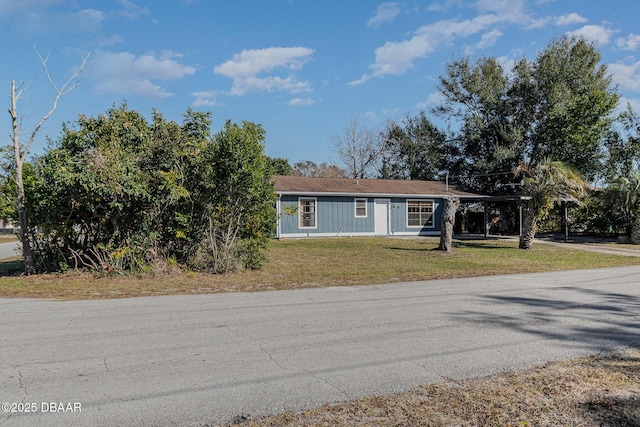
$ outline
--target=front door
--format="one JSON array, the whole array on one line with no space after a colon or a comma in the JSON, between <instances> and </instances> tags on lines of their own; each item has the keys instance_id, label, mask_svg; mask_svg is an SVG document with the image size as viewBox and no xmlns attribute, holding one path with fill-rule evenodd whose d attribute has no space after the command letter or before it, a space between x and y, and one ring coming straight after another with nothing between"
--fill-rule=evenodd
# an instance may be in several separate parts
<instances>
[{"instance_id":1,"label":"front door","mask_svg":"<svg viewBox=\"0 0 640 427\"><path fill-rule=\"evenodd\" d=\"M384 235L385 236L389 235L389 209L390 199L375 199L374 202L375 235L380 236Z\"/></svg>"}]
</instances>

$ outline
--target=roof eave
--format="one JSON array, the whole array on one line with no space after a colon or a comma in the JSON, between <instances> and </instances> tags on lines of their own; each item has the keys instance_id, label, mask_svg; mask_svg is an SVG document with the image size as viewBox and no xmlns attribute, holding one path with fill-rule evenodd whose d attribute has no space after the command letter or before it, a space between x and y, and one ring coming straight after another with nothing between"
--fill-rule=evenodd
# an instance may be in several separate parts
<instances>
[{"instance_id":1,"label":"roof eave","mask_svg":"<svg viewBox=\"0 0 640 427\"><path fill-rule=\"evenodd\" d=\"M296 191L275 191L279 195L286 195L309 196L321 197L328 196L359 197L367 197L388 198L392 197L407 198L413 197L428 198L440 198L448 196L453 196L465 199L473 198L482 199L489 197L490 196L474 195L464 195L452 193L427 194L421 193L364 193L360 192L356 193L342 192L318 192Z\"/></svg>"}]
</instances>

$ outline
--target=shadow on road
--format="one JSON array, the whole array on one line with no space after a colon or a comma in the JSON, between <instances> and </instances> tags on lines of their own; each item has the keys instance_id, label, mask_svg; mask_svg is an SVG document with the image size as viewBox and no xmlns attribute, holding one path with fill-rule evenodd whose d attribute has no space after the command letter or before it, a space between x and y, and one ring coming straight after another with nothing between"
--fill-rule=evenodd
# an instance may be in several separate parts
<instances>
[{"instance_id":1,"label":"shadow on road","mask_svg":"<svg viewBox=\"0 0 640 427\"><path fill-rule=\"evenodd\" d=\"M492 312L472 311L456 314L468 321L484 323L509 329L528 334L570 343L584 344L597 348L640 347L640 297L631 294L611 293L604 290L569 287L560 287L548 292L572 292L588 295L592 302L580 303L567 299L544 297L518 297L499 295L487 295L480 297L489 302L488 307L492 307ZM505 310L495 311L496 303Z\"/></svg>"},{"instance_id":2,"label":"shadow on road","mask_svg":"<svg viewBox=\"0 0 640 427\"><path fill-rule=\"evenodd\" d=\"M609 292L605 290L574 287L561 287L547 290L552 295L581 294L587 296L587 303L579 303L567 298L539 297L518 297L499 295L485 295L479 297L486 303L487 311L477 310L451 314L458 320L462 318L467 322L482 323L494 328L498 327L543 338L560 341L568 347L577 346L590 348L595 352L624 348L640 348L640 297L630 294ZM581 407L588 425L627 426L640 426L640 396L634 394L627 396L606 395L590 398L588 394ZM633 358L627 364L618 362L610 364L606 370L612 374L620 374L631 377L631 372L625 373L624 369L634 369L633 375L637 375L638 357L622 355L618 361L628 357Z\"/></svg>"}]
</instances>

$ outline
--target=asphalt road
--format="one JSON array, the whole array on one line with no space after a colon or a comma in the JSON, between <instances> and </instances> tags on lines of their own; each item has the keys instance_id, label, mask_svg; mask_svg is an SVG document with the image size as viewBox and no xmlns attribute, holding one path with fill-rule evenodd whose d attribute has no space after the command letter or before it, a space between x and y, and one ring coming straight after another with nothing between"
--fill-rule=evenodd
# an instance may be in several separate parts
<instances>
[{"instance_id":1,"label":"asphalt road","mask_svg":"<svg viewBox=\"0 0 640 427\"><path fill-rule=\"evenodd\" d=\"M0 243L0 259L10 258L15 256L20 255L20 251L21 247L20 243L16 241L10 242Z\"/></svg>"},{"instance_id":2,"label":"asphalt road","mask_svg":"<svg viewBox=\"0 0 640 427\"><path fill-rule=\"evenodd\" d=\"M367 395L401 391L420 384L451 378L463 378L534 366L545 362L640 345L640 266L558 273L517 275L369 286L234 294L157 297L122 300L63 302L36 300L0 299L0 402L15 403L12 409L36 411L31 413L0 412L1 426L130 426L209 425L241 415L257 415L301 408Z\"/></svg>"}]
</instances>

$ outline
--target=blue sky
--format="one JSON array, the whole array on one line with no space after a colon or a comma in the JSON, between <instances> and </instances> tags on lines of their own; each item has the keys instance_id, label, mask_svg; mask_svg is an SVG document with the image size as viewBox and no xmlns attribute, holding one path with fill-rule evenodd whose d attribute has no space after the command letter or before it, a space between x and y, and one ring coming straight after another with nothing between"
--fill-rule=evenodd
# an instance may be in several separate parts
<instances>
[{"instance_id":1,"label":"blue sky","mask_svg":"<svg viewBox=\"0 0 640 427\"><path fill-rule=\"evenodd\" d=\"M554 37L569 33L581 35L596 43L623 98L640 110L640 1L535 0L456 0L383 2L366 0L101 0L0 0L0 33L4 53L0 68L0 95L4 91L8 108L11 79L23 84L24 92L19 105L26 128L48 110L53 96L33 46L43 55L49 55L48 67L55 82L64 83L88 52L92 55L79 86L65 97L42 131L33 151L43 150L47 138L58 138L62 122L75 121L79 114L96 115L121 102L149 117L154 108L179 123L187 107L212 112L214 132L228 120L261 122L267 133L266 154L289 159L293 163L300 160L337 161L331 149L331 136L343 132L349 119L358 116L360 123L373 130L383 129L387 120L400 120L407 114L413 115L437 103L437 84L447 62L461 56L494 56L508 66L523 56L532 59ZM9 114L0 115L0 119L7 144L11 130Z\"/></svg>"}]
</instances>

